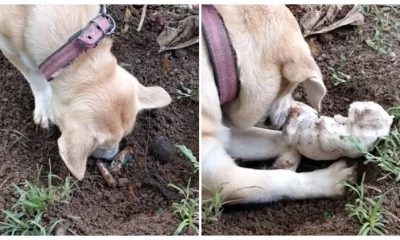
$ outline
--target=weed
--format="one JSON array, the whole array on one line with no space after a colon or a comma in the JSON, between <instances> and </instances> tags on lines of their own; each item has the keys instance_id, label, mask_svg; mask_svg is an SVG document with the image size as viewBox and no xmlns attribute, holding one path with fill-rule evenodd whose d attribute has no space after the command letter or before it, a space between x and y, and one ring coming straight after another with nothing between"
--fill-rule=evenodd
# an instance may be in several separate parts
<instances>
[{"instance_id":1,"label":"weed","mask_svg":"<svg viewBox=\"0 0 400 240\"><path fill-rule=\"evenodd\" d=\"M336 70L333 68L329 67L328 69L330 73L330 74L334 81L333 84L335 86L339 86L337 85L348 83L350 80L351 82L351 76L344 73L338 70Z\"/></svg>"},{"instance_id":2,"label":"weed","mask_svg":"<svg viewBox=\"0 0 400 240\"><path fill-rule=\"evenodd\" d=\"M173 203L174 213L179 214L181 222L178 225L173 235L178 235L182 233L186 228L194 230L198 235L199 229L199 199L194 192L190 187L191 180L190 178L186 186L186 187L177 186L173 184L169 184L168 186L175 188L179 193L183 195L183 199L177 203Z\"/></svg>"},{"instance_id":3,"label":"weed","mask_svg":"<svg viewBox=\"0 0 400 240\"><path fill-rule=\"evenodd\" d=\"M47 210L47 208L61 202L67 202L72 193L76 188L76 182L73 182L72 177L69 176L64 180L57 176L52 174L50 165L50 171L47 175L47 187L39 186L39 179L34 183L27 181L21 186L13 185L19 197L17 201L10 210L3 210L5 217L5 221L0 223L0 233L4 235L48 235L52 233L54 229L62 220L51 222L47 225L44 224L42 217ZM53 185L54 178L58 180L62 183L58 186Z\"/></svg>"},{"instance_id":4,"label":"weed","mask_svg":"<svg viewBox=\"0 0 400 240\"><path fill-rule=\"evenodd\" d=\"M176 92L177 92L179 96L177 98L179 99L185 97L190 97L192 92L192 90L184 86L182 82L181 81L178 87L177 86Z\"/></svg>"},{"instance_id":5,"label":"weed","mask_svg":"<svg viewBox=\"0 0 400 240\"><path fill-rule=\"evenodd\" d=\"M364 183L365 177L365 173L364 171L360 185L352 185L348 183L343 183L350 189L357 194L357 198L353 204L346 204L345 209L349 214L349 217L353 217L357 219L360 225L358 235L371 235L369 234L385 235L386 229L386 224L389 222L385 219L385 215L395 216L388 211L382 206L384 197L388 192L371 198L365 196L365 188Z\"/></svg>"},{"instance_id":6,"label":"weed","mask_svg":"<svg viewBox=\"0 0 400 240\"><path fill-rule=\"evenodd\" d=\"M190 161L193 167L195 173L198 172L199 168L199 163L197 159L193 154L191 150L184 145L175 144L177 145L174 145L178 148L185 157L187 159Z\"/></svg>"},{"instance_id":7,"label":"weed","mask_svg":"<svg viewBox=\"0 0 400 240\"><path fill-rule=\"evenodd\" d=\"M383 138L378 140L373 147L373 150L367 149L358 138L351 136L348 137L349 141L353 143L364 156L366 159L364 162L364 164L372 163L377 165L381 170L394 176L396 182L400 182L400 134L397 128L393 129L389 135ZM387 110L396 117L396 113L399 114L399 107L395 108ZM397 115L398 119L399 115Z\"/></svg>"},{"instance_id":8,"label":"weed","mask_svg":"<svg viewBox=\"0 0 400 240\"><path fill-rule=\"evenodd\" d=\"M30 143L31 144L33 143L30 139L23 134L17 130L13 129L0 129L1 132L6 132L11 134L9 135L15 139L11 144L11 146L13 146L17 143L19 143L25 147L28 147Z\"/></svg>"},{"instance_id":9,"label":"weed","mask_svg":"<svg viewBox=\"0 0 400 240\"><path fill-rule=\"evenodd\" d=\"M400 134L397 129L392 131L389 135L382 139L377 143L375 147L374 154L366 152L364 154L366 158L366 161L364 161L364 164L373 163L375 164L385 172L392 174L395 178L395 181L398 182L400 181Z\"/></svg>"},{"instance_id":10,"label":"weed","mask_svg":"<svg viewBox=\"0 0 400 240\"><path fill-rule=\"evenodd\" d=\"M400 106L396 106L398 107L393 107L388 109L388 113L394 116L394 121L399 121L400 119Z\"/></svg>"},{"instance_id":11,"label":"weed","mask_svg":"<svg viewBox=\"0 0 400 240\"><path fill-rule=\"evenodd\" d=\"M206 224L212 222L217 222L220 218L222 214L223 210L223 206L225 203L222 197L222 191L224 187L222 184L221 186L220 186L216 188L209 188L205 186L202 186L207 189L208 189L211 194L211 198L202 201L202 220L203 224Z\"/></svg>"},{"instance_id":12,"label":"weed","mask_svg":"<svg viewBox=\"0 0 400 240\"><path fill-rule=\"evenodd\" d=\"M381 13L377 13L373 19L375 26L372 36L372 37L366 40L367 45L374 49L376 51L380 54L388 54L390 51L390 46L386 41L385 35L384 33L389 30L390 30L390 27L389 14Z\"/></svg>"}]
</instances>

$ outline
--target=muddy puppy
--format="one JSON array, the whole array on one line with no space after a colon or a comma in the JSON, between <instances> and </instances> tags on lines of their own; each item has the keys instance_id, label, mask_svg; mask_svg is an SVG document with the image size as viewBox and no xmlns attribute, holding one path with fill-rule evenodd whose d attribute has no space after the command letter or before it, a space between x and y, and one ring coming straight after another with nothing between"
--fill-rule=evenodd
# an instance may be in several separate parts
<instances>
[{"instance_id":1,"label":"muddy puppy","mask_svg":"<svg viewBox=\"0 0 400 240\"><path fill-rule=\"evenodd\" d=\"M389 134L393 118L379 105L373 102L353 102L348 111L348 117L344 117L336 114L333 118L324 116L319 117L316 111L307 105L299 102L297 102L290 110L289 117L283 131L284 138L290 145L296 149L303 155L311 159L318 160L334 160L343 157L347 157L354 158L362 156L362 152L358 149L356 145L350 141L350 136L360 140L361 144L370 151L377 139Z\"/></svg>"}]
</instances>

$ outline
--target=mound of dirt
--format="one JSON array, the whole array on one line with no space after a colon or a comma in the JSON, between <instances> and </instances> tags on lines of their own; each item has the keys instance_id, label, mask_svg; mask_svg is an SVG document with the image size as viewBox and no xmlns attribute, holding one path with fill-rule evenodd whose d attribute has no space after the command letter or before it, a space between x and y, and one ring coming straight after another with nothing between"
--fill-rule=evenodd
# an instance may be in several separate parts
<instances>
[{"instance_id":1,"label":"mound of dirt","mask_svg":"<svg viewBox=\"0 0 400 240\"><path fill-rule=\"evenodd\" d=\"M119 27L113 36L114 42L112 51L117 57L119 64L135 76L144 86L157 85L163 87L171 96L173 100L168 107L139 113L133 132L122 141L121 148L131 146L134 153L134 160L123 169L121 176L128 179L126 186L110 189L97 170L93 158L89 160L85 179L78 183L79 188L68 203L55 206L44 215L45 221L63 219L63 225L77 234L94 235L173 234L179 219L173 212L172 203L177 201L182 197L174 190L166 185L170 183L185 185L189 177L193 177L192 181L198 188L198 176L192 176L192 166L176 149L173 160L163 165L148 154L149 143L158 136L166 136L177 144L184 144L198 156L198 45L179 50L158 53L159 47L157 37L165 25L177 25L179 21L192 14L189 9L179 6L148 6L146 17L141 32L136 31L141 12L141 6L130 7L132 14L127 23L130 27L126 33L121 33L125 6L108 6ZM53 172L63 178L69 174L58 153L57 140L61 133L55 128L50 131L44 131L34 125L32 115L34 107L33 97L27 83L19 72L1 55L0 60L0 162L0 209L10 208L18 197L11 183L19 184L27 179L33 181L38 174L38 170L42 165L44 173L49 170L48 162L50 158ZM176 91L181 82L192 91L191 97L178 98ZM0 212L0 221L4 221L4 215Z\"/></svg>"}]
</instances>

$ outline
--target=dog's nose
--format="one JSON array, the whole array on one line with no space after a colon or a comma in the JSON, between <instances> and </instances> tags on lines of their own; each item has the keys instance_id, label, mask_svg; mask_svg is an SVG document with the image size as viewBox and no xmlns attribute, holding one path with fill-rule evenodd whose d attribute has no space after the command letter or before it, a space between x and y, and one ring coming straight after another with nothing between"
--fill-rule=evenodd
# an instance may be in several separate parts
<instances>
[{"instance_id":1,"label":"dog's nose","mask_svg":"<svg viewBox=\"0 0 400 240\"><path fill-rule=\"evenodd\" d=\"M119 148L119 144L117 144L112 147L113 148L107 149L103 149L99 148L95 150L92 154L93 157L97 158L108 159L112 159L118 152Z\"/></svg>"}]
</instances>

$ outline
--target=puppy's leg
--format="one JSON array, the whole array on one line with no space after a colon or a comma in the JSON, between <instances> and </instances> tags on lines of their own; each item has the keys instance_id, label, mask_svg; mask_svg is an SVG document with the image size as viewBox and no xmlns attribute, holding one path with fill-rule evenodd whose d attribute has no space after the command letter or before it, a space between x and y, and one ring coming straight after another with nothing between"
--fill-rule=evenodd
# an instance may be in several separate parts
<instances>
[{"instance_id":1,"label":"puppy's leg","mask_svg":"<svg viewBox=\"0 0 400 240\"><path fill-rule=\"evenodd\" d=\"M332 165L328 168L311 172L299 173L289 170L261 170L242 168L236 165L231 157L226 152L221 142L216 138L212 136L204 136L202 139L202 146L201 157L202 163L203 195L206 199L210 193L207 189L211 189L223 186L222 196L224 200L233 203L266 202L273 201L285 198L297 199L301 199L323 197L331 197L343 194L344 188L341 182L351 179L355 169L346 167L345 162L339 162Z\"/></svg>"},{"instance_id":2,"label":"puppy's leg","mask_svg":"<svg viewBox=\"0 0 400 240\"><path fill-rule=\"evenodd\" d=\"M52 92L51 87L32 59L26 54L17 50L6 37L0 35L0 49L10 62L14 64L17 68L23 75L29 83L34 96L35 103L34 118L34 123L39 124L44 128L48 128L51 121L55 122L51 104Z\"/></svg>"},{"instance_id":3,"label":"puppy's leg","mask_svg":"<svg viewBox=\"0 0 400 240\"><path fill-rule=\"evenodd\" d=\"M301 156L297 151L289 146L283 138L282 132L280 131L273 130L255 127L244 130L232 130L231 136L227 150L230 156L237 158L241 158L244 160L265 160L265 159L278 157L275 161L273 165L274 168L280 168L296 170L300 162Z\"/></svg>"},{"instance_id":4,"label":"puppy's leg","mask_svg":"<svg viewBox=\"0 0 400 240\"><path fill-rule=\"evenodd\" d=\"M298 151L293 148L288 147L290 148L285 152L280 155L274 162L272 166L273 169L286 169L294 171L297 169L300 163L301 159L301 155Z\"/></svg>"}]
</instances>

